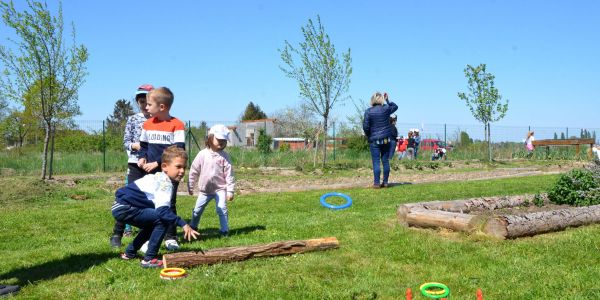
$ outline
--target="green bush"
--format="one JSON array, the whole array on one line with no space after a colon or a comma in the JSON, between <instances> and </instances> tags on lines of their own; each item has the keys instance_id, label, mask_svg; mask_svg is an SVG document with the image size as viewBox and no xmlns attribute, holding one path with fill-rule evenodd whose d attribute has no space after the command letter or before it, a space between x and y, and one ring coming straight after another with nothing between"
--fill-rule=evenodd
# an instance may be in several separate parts
<instances>
[{"instance_id":1,"label":"green bush","mask_svg":"<svg viewBox=\"0 0 600 300\"><path fill-rule=\"evenodd\" d=\"M358 151L368 151L369 149L369 145L366 136L357 134L352 136L348 137L347 144L347 148L351 150Z\"/></svg>"},{"instance_id":2,"label":"green bush","mask_svg":"<svg viewBox=\"0 0 600 300\"><path fill-rule=\"evenodd\" d=\"M267 132L263 129L259 129L259 135L258 140L257 147L260 153L265 154L271 153L272 149L271 150L272 137L266 133Z\"/></svg>"},{"instance_id":3,"label":"green bush","mask_svg":"<svg viewBox=\"0 0 600 300\"><path fill-rule=\"evenodd\" d=\"M594 166L584 169L575 169L565 174L561 175L556 183L548 193L549 200L558 204L566 204L578 206L584 206L600 204L600 168L596 163Z\"/></svg>"}]
</instances>

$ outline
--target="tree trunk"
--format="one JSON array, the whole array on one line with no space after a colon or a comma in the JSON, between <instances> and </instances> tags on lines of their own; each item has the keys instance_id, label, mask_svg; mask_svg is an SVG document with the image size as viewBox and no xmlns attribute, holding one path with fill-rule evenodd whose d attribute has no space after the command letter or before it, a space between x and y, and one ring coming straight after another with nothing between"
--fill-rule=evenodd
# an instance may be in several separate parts
<instances>
[{"instance_id":1,"label":"tree trunk","mask_svg":"<svg viewBox=\"0 0 600 300\"><path fill-rule=\"evenodd\" d=\"M492 156L491 141L491 127L489 122L487 125L487 134L488 152L488 159L491 163L492 160Z\"/></svg>"},{"instance_id":2,"label":"tree trunk","mask_svg":"<svg viewBox=\"0 0 600 300\"><path fill-rule=\"evenodd\" d=\"M508 215L494 218L488 221L484 229L485 233L501 239L509 238L509 239L526 236L531 236L542 233L562 230L568 227L575 227L595 223L600 223L600 205L594 205L594 206L570 208L557 210L531 213L523 215Z\"/></svg>"},{"instance_id":3,"label":"tree trunk","mask_svg":"<svg viewBox=\"0 0 600 300\"><path fill-rule=\"evenodd\" d=\"M323 128L324 132L323 147L323 153L322 168L325 168L326 164L326 160L327 156L326 157L327 149L327 142L328 124L328 115L325 115L324 118L324 124Z\"/></svg>"},{"instance_id":4,"label":"tree trunk","mask_svg":"<svg viewBox=\"0 0 600 300\"><path fill-rule=\"evenodd\" d=\"M458 213L468 213L476 209L482 210L480 209L492 210L518 206L528 202L530 203L534 200L532 195L519 195L515 196L491 197L486 198L484 197L461 200L447 201L435 201L416 203L409 203L398 206L397 214L400 224L411 225L407 223L407 216L414 210L420 210L424 209L431 210L437 210Z\"/></svg>"},{"instance_id":5,"label":"tree trunk","mask_svg":"<svg viewBox=\"0 0 600 300\"><path fill-rule=\"evenodd\" d=\"M284 241L261 245L230 247L213 249L202 252L183 252L167 254L163 255L163 260L165 267L191 267L199 265L207 265L245 260L257 257L264 257L284 255L339 248L339 243L336 237L329 237L316 239Z\"/></svg>"},{"instance_id":6,"label":"tree trunk","mask_svg":"<svg viewBox=\"0 0 600 300\"><path fill-rule=\"evenodd\" d=\"M482 223L482 218L476 215L472 215L463 213L449 212L438 210L432 210L420 208L414 208L405 216L405 222L410 226L433 228L443 227L457 231L470 232L478 228Z\"/></svg>"},{"instance_id":7,"label":"tree trunk","mask_svg":"<svg viewBox=\"0 0 600 300\"><path fill-rule=\"evenodd\" d=\"M44 180L46 179L47 162L48 150L50 134L51 126L47 123L45 123L45 132L43 149L42 160L42 166L41 179Z\"/></svg>"},{"instance_id":8,"label":"tree trunk","mask_svg":"<svg viewBox=\"0 0 600 300\"><path fill-rule=\"evenodd\" d=\"M55 124L51 127L51 131L50 137L51 141L50 150L50 157L49 166L48 179L52 179L53 171L53 167L54 147L54 143L55 137L56 131L55 133L56 128L56 124Z\"/></svg>"}]
</instances>

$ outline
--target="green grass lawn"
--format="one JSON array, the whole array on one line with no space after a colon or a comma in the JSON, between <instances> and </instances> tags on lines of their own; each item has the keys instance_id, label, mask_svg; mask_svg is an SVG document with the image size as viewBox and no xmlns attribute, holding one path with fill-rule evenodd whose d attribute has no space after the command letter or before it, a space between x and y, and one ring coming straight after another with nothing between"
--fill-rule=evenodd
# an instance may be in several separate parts
<instances>
[{"instance_id":1,"label":"green grass lawn","mask_svg":"<svg viewBox=\"0 0 600 300\"><path fill-rule=\"evenodd\" d=\"M76 187L42 183L27 177L0 178L3 189L0 198L0 258L0 284L21 284L23 288L16 298L55 299L372 299L404 299L405 289L411 287L415 295L420 284L431 281L441 282L451 287L450 299L475 299L476 288L482 288L485 299L600 299L600 289L595 284L600 276L600 225L594 225L522 239L503 241L491 239L481 235L468 235L443 231L404 228L396 223L396 209L400 203L436 200L448 200L490 195L534 193L545 190L556 180L557 176L534 176L499 180L408 185L379 190L361 189L341 190L353 198L354 205L346 210L332 211L319 205L319 198L325 191L242 195L229 205L231 233L229 238L220 239L213 235L219 228L213 202L205 212L201 228L205 236L201 241L182 244L183 251L268 243L276 241L336 236L340 243L340 249L191 268L187 279L168 281L159 278L159 271L142 269L136 261L121 261L107 243L114 222L109 211L114 191L104 183L104 179L80 179ZM178 196L178 210L185 219L189 219L195 198L187 196ZM73 196L88 198L84 200L72 200ZM426 299L418 294L414 299Z\"/></svg>"}]
</instances>

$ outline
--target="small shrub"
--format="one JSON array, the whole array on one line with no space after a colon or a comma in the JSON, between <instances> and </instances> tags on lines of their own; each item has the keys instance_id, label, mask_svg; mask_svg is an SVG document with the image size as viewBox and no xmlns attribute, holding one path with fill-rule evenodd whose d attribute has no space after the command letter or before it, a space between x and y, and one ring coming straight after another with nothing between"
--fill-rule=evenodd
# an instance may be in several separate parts
<instances>
[{"instance_id":1,"label":"small shrub","mask_svg":"<svg viewBox=\"0 0 600 300\"><path fill-rule=\"evenodd\" d=\"M556 183L548 193L549 200L558 204L566 204L578 206L584 206L600 204L600 167L597 165L584 169L575 169L565 174L561 175Z\"/></svg>"},{"instance_id":2,"label":"small shrub","mask_svg":"<svg viewBox=\"0 0 600 300\"><path fill-rule=\"evenodd\" d=\"M532 202L535 206L540 207L544 206L544 198L539 194L535 194Z\"/></svg>"},{"instance_id":3,"label":"small shrub","mask_svg":"<svg viewBox=\"0 0 600 300\"><path fill-rule=\"evenodd\" d=\"M259 135L258 140L257 147L260 153L264 154L268 154L271 153L271 149L272 137L269 135L265 133L267 132L263 129L259 129Z\"/></svg>"},{"instance_id":4,"label":"small shrub","mask_svg":"<svg viewBox=\"0 0 600 300\"><path fill-rule=\"evenodd\" d=\"M290 144L286 143L284 143L279 146L279 152L290 152L291 148Z\"/></svg>"}]
</instances>

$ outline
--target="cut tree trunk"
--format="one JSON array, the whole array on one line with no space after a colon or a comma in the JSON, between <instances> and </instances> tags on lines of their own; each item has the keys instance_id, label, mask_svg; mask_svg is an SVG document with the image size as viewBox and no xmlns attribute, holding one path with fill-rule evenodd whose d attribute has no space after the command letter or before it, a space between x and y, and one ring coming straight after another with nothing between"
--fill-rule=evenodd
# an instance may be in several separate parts
<instances>
[{"instance_id":1,"label":"cut tree trunk","mask_svg":"<svg viewBox=\"0 0 600 300\"><path fill-rule=\"evenodd\" d=\"M499 238L514 238L526 236L531 236L542 233L562 230L568 227L573 227L595 223L600 223L600 205L570 208L550 211L530 213L523 215L507 215L493 218L487 222L484 231L487 234Z\"/></svg>"},{"instance_id":2,"label":"cut tree trunk","mask_svg":"<svg viewBox=\"0 0 600 300\"><path fill-rule=\"evenodd\" d=\"M521 205L526 202L534 200L532 195L519 196L490 197L486 198L485 197L451 201L436 201L416 203L411 203L400 205L397 211L397 215L400 223L407 226L411 225L418 226L418 224L409 224L407 220L408 215L414 210L434 210L458 213L468 213L476 209L482 210L480 209L492 210L517 206Z\"/></svg>"},{"instance_id":3,"label":"cut tree trunk","mask_svg":"<svg viewBox=\"0 0 600 300\"><path fill-rule=\"evenodd\" d=\"M420 208L413 208L406 216L405 222L410 226L433 228L443 227L457 231L471 232L479 227L482 222L479 216L461 213L450 212L439 210L432 210Z\"/></svg>"},{"instance_id":4,"label":"cut tree trunk","mask_svg":"<svg viewBox=\"0 0 600 300\"><path fill-rule=\"evenodd\" d=\"M285 255L339 248L339 243L336 237L323 238L306 240L297 240L276 242L263 245L244 246L220 248L209 250L202 252L182 252L163 255L163 262L166 267L191 267L199 265L205 265L246 260L252 258Z\"/></svg>"}]
</instances>

